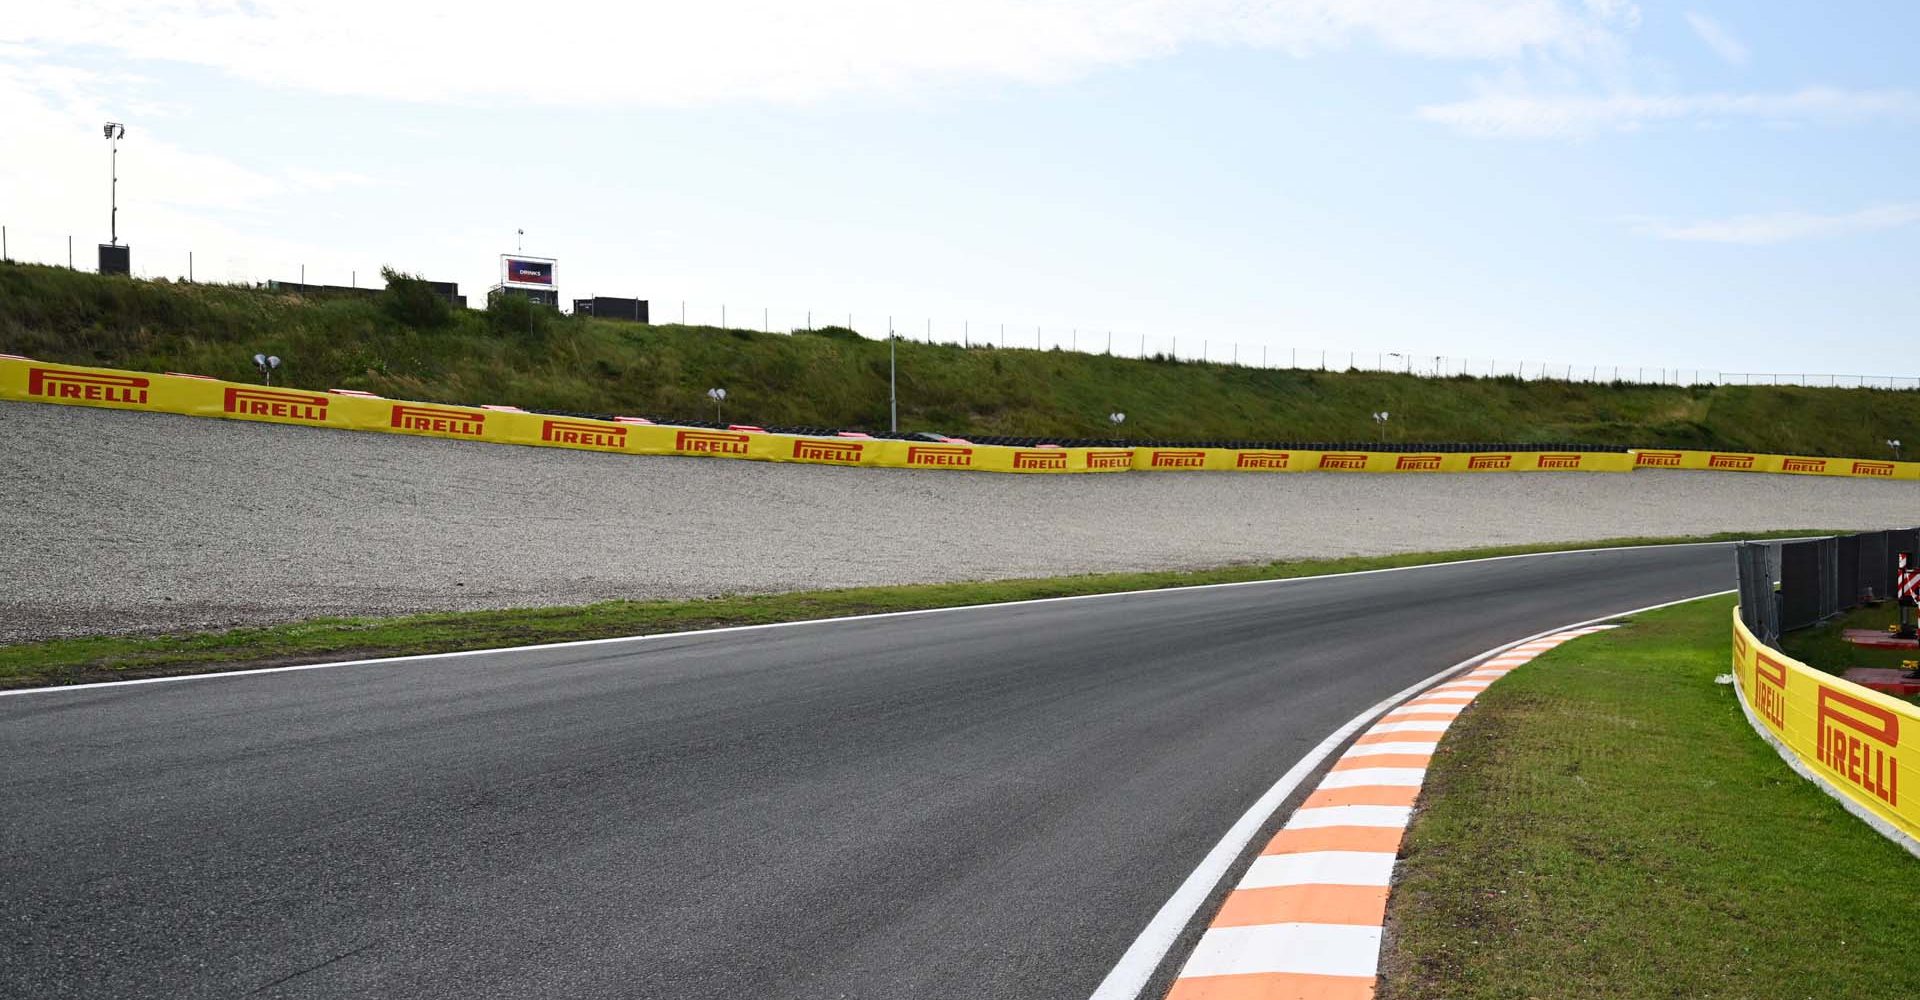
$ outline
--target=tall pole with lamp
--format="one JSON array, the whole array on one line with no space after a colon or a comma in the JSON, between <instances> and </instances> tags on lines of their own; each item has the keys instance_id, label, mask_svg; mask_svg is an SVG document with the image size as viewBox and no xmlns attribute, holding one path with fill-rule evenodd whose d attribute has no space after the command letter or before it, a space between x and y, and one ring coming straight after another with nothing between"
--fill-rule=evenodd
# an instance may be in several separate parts
<instances>
[{"instance_id":1,"label":"tall pole with lamp","mask_svg":"<svg viewBox=\"0 0 1920 1000\"><path fill-rule=\"evenodd\" d=\"M110 243L99 247L99 272L105 274L126 274L130 272L130 251L118 243L117 230L117 142L126 135L125 125L115 122L108 122L103 125L103 135L110 141Z\"/></svg>"}]
</instances>

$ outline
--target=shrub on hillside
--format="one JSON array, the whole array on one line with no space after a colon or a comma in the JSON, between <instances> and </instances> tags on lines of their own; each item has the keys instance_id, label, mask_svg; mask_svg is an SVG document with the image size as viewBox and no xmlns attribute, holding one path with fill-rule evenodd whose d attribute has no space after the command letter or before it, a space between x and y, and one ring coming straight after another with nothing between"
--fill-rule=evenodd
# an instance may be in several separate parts
<instances>
[{"instance_id":1,"label":"shrub on hillside","mask_svg":"<svg viewBox=\"0 0 1920 1000\"><path fill-rule=\"evenodd\" d=\"M852 329L841 326L825 326L820 328L808 329L796 329L791 332L797 335L808 335L846 341L862 341L866 339Z\"/></svg>"},{"instance_id":2,"label":"shrub on hillside","mask_svg":"<svg viewBox=\"0 0 1920 1000\"><path fill-rule=\"evenodd\" d=\"M556 314L551 309L537 305L525 297L496 289L489 292L486 313L487 324L495 334L535 339L544 338Z\"/></svg>"},{"instance_id":3,"label":"shrub on hillside","mask_svg":"<svg viewBox=\"0 0 1920 1000\"><path fill-rule=\"evenodd\" d=\"M418 329L435 329L446 326L452 319L451 305L422 278L384 266L381 271L387 287L380 297L381 308L390 317L401 324Z\"/></svg>"}]
</instances>

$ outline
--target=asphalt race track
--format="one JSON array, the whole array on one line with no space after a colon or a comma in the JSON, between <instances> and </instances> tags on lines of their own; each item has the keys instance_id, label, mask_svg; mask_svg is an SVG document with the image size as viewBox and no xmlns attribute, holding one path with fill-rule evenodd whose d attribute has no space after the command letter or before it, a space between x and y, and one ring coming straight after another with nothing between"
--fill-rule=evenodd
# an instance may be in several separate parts
<instances>
[{"instance_id":1,"label":"asphalt race track","mask_svg":"<svg viewBox=\"0 0 1920 1000\"><path fill-rule=\"evenodd\" d=\"M1556 626L1733 586L1731 550L1720 545L1567 554L1258 585L1155 593L326 669L0 697L0 997L521 997L1084 998L1221 834L1302 753L1384 696L1487 648Z\"/></svg>"}]
</instances>

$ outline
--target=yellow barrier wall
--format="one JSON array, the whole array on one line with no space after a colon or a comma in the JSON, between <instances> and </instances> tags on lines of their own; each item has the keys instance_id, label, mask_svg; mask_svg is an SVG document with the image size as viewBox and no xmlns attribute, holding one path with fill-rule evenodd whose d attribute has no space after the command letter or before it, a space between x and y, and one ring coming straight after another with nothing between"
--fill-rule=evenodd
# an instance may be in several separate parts
<instances>
[{"instance_id":1,"label":"yellow barrier wall","mask_svg":"<svg viewBox=\"0 0 1920 1000\"><path fill-rule=\"evenodd\" d=\"M1733 665L1741 696L1753 715L1806 770L1819 777L1846 800L1908 838L1920 840L1920 707L1821 672L1760 643L1744 625L1736 608L1733 618Z\"/></svg>"},{"instance_id":2,"label":"yellow barrier wall","mask_svg":"<svg viewBox=\"0 0 1920 1000\"><path fill-rule=\"evenodd\" d=\"M1920 463L1880 460L1791 456L1738 452L1715 452L1688 450L1635 449L1631 452L1633 467L1637 469L1672 469L1752 472L1910 480L1920 479Z\"/></svg>"},{"instance_id":3,"label":"yellow barrier wall","mask_svg":"<svg viewBox=\"0 0 1920 1000\"><path fill-rule=\"evenodd\" d=\"M410 402L229 382L205 378L52 364L0 356L0 398L551 447L656 455L675 455L815 464L1047 474L1138 471L1331 472L1484 472L1551 471L1628 472L1640 468L1706 469L1920 480L1920 463L1684 451L1639 450L1629 453L1558 452L1404 453L1161 447L1044 448L786 435L650 425L542 415L508 410Z\"/></svg>"}]
</instances>

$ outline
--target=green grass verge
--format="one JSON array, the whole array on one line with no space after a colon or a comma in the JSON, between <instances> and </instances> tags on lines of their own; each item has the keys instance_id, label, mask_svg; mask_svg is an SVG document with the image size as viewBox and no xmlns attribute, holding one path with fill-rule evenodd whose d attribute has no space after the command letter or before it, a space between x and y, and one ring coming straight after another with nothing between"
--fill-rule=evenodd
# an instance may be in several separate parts
<instances>
[{"instance_id":1,"label":"green grass verge","mask_svg":"<svg viewBox=\"0 0 1920 1000\"><path fill-rule=\"evenodd\" d=\"M708 387L728 388L727 417L749 423L874 429L887 427L888 345L849 333L798 335L668 324L650 326L577 317L547 316L530 330L507 314L468 310L437 316L399 300L311 299L253 288L139 281L34 265L0 264L0 350L51 361L255 380L250 358L258 351L280 355L287 385L314 389L355 388L395 398L688 419L712 417ZM1756 386L1691 387L1463 377L1435 379L1376 372L1256 369L1209 363L906 341L898 344L901 427L968 435L1107 437L1109 412L1124 411L1135 438L1296 441L1368 441L1378 434L1371 413L1392 411L1391 435L1402 441L1575 442L1873 457L1885 454L1885 438L1920 439L1920 392Z\"/></svg>"},{"instance_id":2,"label":"green grass verge","mask_svg":"<svg viewBox=\"0 0 1920 1000\"><path fill-rule=\"evenodd\" d=\"M1920 863L1791 771L1743 719L1732 688L1713 681L1729 669L1729 595L1638 616L1629 627L1565 645L1493 685L1452 729L1434 762L1392 895L1380 998L1708 998L1892 997L1920 995L1913 915L1920 914Z\"/></svg>"},{"instance_id":3,"label":"green grass verge","mask_svg":"<svg viewBox=\"0 0 1920 1000\"><path fill-rule=\"evenodd\" d=\"M1624 538L1580 544L1506 546L1453 551L1234 566L1204 571L1103 574L1017 580L861 588L671 601L617 601L581 606L431 614L381 618L325 618L295 624L169 636L84 638L0 646L0 688L74 683L380 656L404 655L779 622L1028 599L1331 574L1491 556L1633 544L1654 544L1813 534L1799 531L1669 538Z\"/></svg>"}]
</instances>

